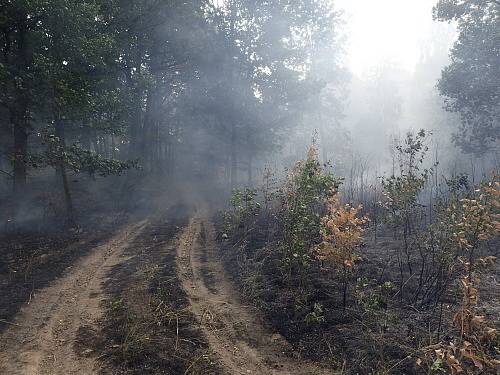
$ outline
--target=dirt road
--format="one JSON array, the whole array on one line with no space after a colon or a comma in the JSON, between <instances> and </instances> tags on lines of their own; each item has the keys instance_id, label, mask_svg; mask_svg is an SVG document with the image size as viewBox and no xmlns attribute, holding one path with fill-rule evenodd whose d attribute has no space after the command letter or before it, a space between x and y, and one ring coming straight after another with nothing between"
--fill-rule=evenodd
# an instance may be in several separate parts
<instances>
[{"instance_id":1,"label":"dirt road","mask_svg":"<svg viewBox=\"0 0 500 375\"><path fill-rule=\"evenodd\" d=\"M99 371L95 355L88 350L83 350L78 347L79 336L99 328L95 326L103 313L101 303L103 296L102 284L106 279L108 269L124 260L122 254L128 243L140 234L145 225L145 221L124 227L103 245L97 247L71 267L62 278L35 294L32 301L24 307L11 326L0 337L0 374L18 375L64 375L77 374L86 375L95 374Z\"/></svg>"},{"instance_id":2,"label":"dirt road","mask_svg":"<svg viewBox=\"0 0 500 375\"><path fill-rule=\"evenodd\" d=\"M150 220L129 225L120 230L107 242L93 249L66 271L64 275L49 286L37 292L0 337L0 374L17 375L87 375L112 372L109 368L103 368L100 359L102 355L98 346L86 345L85 341L99 336L104 311L103 303L108 297L104 289L105 282L109 280L111 268L125 263L134 256L143 259L138 253L147 248L133 245L135 240L154 241ZM213 225L204 211L198 211L181 231L179 237L165 242L176 256L176 261L170 260L173 272L176 263L180 281L179 287L186 291L194 325L200 325L210 352L214 354L224 373L237 375L242 374L271 375L292 374L308 375L332 373L290 355L292 351L285 339L270 329L255 308L245 305L227 277L218 256ZM160 250L157 256L166 256ZM147 286L135 286L146 290Z\"/></svg>"},{"instance_id":3,"label":"dirt road","mask_svg":"<svg viewBox=\"0 0 500 375\"><path fill-rule=\"evenodd\" d=\"M213 226L205 213L199 212L192 219L181 235L177 253L177 260L183 286L188 294L192 310L198 318L208 339L211 348L218 356L228 374L267 374L332 374L328 371L284 354L291 351L284 338L266 328L262 318L253 307L242 304L240 298L226 277L215 247Z\"/></svg>"}]
</instances>

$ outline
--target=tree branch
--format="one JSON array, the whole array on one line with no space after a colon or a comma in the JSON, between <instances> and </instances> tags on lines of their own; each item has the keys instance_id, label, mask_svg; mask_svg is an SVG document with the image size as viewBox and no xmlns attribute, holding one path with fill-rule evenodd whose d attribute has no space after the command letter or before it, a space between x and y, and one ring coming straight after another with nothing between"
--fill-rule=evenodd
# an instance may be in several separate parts
<instances>
[{"instance_id":1,"label":"tree branch","mask_svg":"<svg viewBox=\"0 0 500 375\"><path fill-rule=\"evenodd\" d=\"M14 176L9 173L5 171L1 170L0 169L0 173L7 175L9 178L14 178L12 177Z\"/></svg>"}]
</instances>

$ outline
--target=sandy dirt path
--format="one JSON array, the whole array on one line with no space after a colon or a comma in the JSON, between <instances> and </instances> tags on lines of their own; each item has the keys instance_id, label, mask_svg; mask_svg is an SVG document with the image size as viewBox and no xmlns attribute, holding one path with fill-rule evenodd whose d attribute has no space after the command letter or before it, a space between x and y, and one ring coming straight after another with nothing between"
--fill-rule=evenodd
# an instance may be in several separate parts
<instances>
[{"instance_id":1,"label":"sandy dirt path","mask_svg":"<svg viewBox=\"0 0 500 375\"><path fill-rule=\"evenodd\" d=\"M101 303L104 298L102 285L105 280L109 268L124 261L123 251L131 241L140 234L146 223L146 221L129 225L118 232L108 241L92 250L67 270L64 276L56 280L52 285L37 292L29 304L22 309L11 326L0 337L0 374L17 375L67 375L74 374L87 375L99 373L96 355L89 349L83 349L78 346L78 337L86 332L98 331L97 323L103 314Z\"/></svg>"},{"instance_id":2,"label":"sandy dirt path","mask_svg":"<svg viewBox=\"0 0 500 375\"><path fill-rule=\"evenodd\" d=\"M187 292L193 312L197 317L207 337L211 350L216 353L228 374L250 374L265 375L298 374L302 375L315 374L332 374L332 372L286 355L291 349L284 338L265 327L264 321L255 308L242 304L237 292L226 277L222 264L218 258L213 225L204 212L198 212L191 220L180 237L177 253L177 260L183 287Z\"/></svg>"}]
</instances>

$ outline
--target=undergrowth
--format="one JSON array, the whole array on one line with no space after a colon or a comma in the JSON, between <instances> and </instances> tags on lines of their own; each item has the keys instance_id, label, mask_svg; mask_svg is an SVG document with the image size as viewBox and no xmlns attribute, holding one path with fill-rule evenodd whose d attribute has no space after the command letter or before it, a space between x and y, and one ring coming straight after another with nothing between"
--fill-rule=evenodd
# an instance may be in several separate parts
<instances>
[{"instance_id":1,"label":"undergrowth","mask_svg":"<svg viewBox=\"0 0 500 375\"><path fill-rule=\"evenodd\" d=\"M313 146L304 160L297 163L283 182L270 184L269 180L276 181L267 170L262 189L236 190L220 225L223 253L227 268L242 289L243 295L260 308L275 327L293 346L300 355L322 362L343 373L383 374L494 373L498 370L498 338L495 327L477 310L481 277L488 269L478 265L495 261L484 244L497 241L500 185L496 176L476 187L469 186L463 175L446 181L447 191L434 201L432 220L423 220L420 196L434 170L423 168L427 150L425 144L428 135L424 131L410 135L394 152L399 153L400 173L383 181L384 194L376 212L386 218L373 243L365 239L364 234L368 227L370 212L358 204L344 200L340 192L342 178L335 178L319 163L316 150Z\"/></svg>"}]
</instances>

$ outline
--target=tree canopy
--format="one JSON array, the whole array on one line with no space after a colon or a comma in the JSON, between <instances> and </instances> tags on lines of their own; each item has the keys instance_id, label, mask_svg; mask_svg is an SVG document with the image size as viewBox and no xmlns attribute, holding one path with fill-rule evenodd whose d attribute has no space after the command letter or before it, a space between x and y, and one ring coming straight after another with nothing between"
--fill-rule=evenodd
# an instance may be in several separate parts
<instances>
[{"instance_id":1,"label":"tree canopy","mask_svg":"<svg viewBox=\"0 0 500 375\"><path fill-rule=\"evenodd\" d=\"M451 63L443 71L438 86L441 93L445 98L447 109L460 114L462 125L455 135L455 142L466 152L480 154L498 146L500 123L500 2L493 0L440 0L434 9L434 17L438 20L457 23L459 36L451 52Z\"/></svg>"},{"instance_id":2,"label":"tree canopy","mask_svg":"<svg viewBox=\"0 0 500 375\"><path fill-rule=\"evenodd\" d=\"M333 121L340 111L340 99L332 93L326 101L317 96L325 87L334 92L342 80L338 57L341 53L338 28L340 17L329 0L308 0L279 2L232 0L216 3L206 0L181 3L152 0L129 1L117 0L18 0L2 2L0 22L0 100L3 132L13 134L4 154L12 164L13 190L21 196L26 189L28 174L54 166L68 196L70 191L67 174L85 173L104 176L121 173L132 167L140 167L142 172L172 177L183 170L198 170L217 179L221 177L234 186L245 170L251 180L252 171L268 152L277 149L300 122L305 108L323 111ZM326 50L332 59L325 59Z\"/></svg>"}]
</instances>

